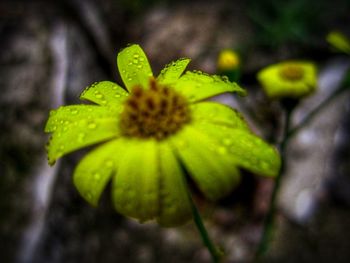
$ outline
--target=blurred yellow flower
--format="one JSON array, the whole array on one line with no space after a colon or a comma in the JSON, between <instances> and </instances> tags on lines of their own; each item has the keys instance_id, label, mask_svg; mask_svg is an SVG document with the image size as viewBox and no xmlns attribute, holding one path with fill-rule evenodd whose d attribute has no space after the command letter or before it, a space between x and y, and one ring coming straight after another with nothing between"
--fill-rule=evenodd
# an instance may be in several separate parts
<instances>
[{"instance_id":1,"label":"blurred yellow flower","mask_svg":"<svg viewBox=\"0 0 350 263\"><path fill-rule=\"evenodd\" d=\"M271 65L259 71L257 76L258 80L262 86L266 95L271 99L288 98L300 98L308 95L316 89L317 85L317 79L316 68L314 64L310 62L300 61L287 61L272 65Z\"/></svg>"},{"instance_id":2,"label":"blurred yellow flower","mask_svg":"<svg viewBox=\"0 0 350 263\"><path fill-rule=\"evenodd\" d=\"M225 49L221 51L218 56L217 65L219 71L226 71L233 70L239 67L240 65L240 59L238 54L234 51L230 49Z\"/></svg>"},{"instance_id":3,"label":"blurred yellow flower","mask_svg":"<svg viewBox=\"0 0 350 263\"><path fill-rule=\"evenodd\" d=\"M340 32L336 31L332 31L327 35L326 39L328 42L330 44L335 48L340 51L350 55L350 40L345 35Z\"/></svg>"}]
</instances>

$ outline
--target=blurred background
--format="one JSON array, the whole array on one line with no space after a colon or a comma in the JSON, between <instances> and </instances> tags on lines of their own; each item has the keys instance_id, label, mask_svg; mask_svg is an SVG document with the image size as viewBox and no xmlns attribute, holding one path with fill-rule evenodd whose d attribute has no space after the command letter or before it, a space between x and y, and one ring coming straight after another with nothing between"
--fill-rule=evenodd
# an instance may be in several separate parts
<instances>
[{"instance_id":1,"label":"blurred background","mask_svg":"<svg viewBox=\"0 0 350 263\"><path fill-rule=\"evenodd\" d=\"M53 167L47 165L45 146L48 136L42 132L50 110L64 104L78 103L79 94L87 86L97 81L110 80L121 83L116 66L116 53L129 43L138 43L145 49L156 75L168 61L183 57L191 57L190 69L200 69L211 74L217 72L217 57L220 51L227 48L236 50L241 56L241 75L239 83L250 92L246 98L237 98L228 94L217 99L239 109L256 133L268 140L278 137L281 131L281 107L278 102L271 102L264 95L256 79L256 73L265 66L288 59L302 59L314 61L319 69L319 89L314 95L304 99L293 117L294 125L298 123L338 87L349 68L349 56L335 52L324 39L329 31L338 30L350 37L350 2L346 0L245 0L190 1L150 0L66 0L60 1L38 0L0 0L0 7L0 217L0 262L58 263L63 262L211 262L193 224L171 229L161 228L153 223L141 224L121 216L114 211L110 202L109 190L106 190L98 208L92 208L79 196L72 183L72 171L85 150L66 156ZM263 262L349 262L350 258L350 132L350 103L349 92L343 92L324 108L289 143L287 168L279 198L279 211L274 241L270 250ZM272 179L260 178L245 171L241 185L227 198L213 205L198 199L199 206L212 237L226 252L225 262L251 262L262 231L262 226L273 184Z\"/></svg>"}]
</instances>

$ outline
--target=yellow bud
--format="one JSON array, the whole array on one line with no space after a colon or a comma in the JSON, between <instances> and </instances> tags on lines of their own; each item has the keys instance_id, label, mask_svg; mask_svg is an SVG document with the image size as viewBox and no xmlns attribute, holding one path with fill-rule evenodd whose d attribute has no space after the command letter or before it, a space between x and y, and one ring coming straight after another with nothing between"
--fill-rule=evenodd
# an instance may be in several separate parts
<instances>
[{"instance_id":1,"label":"yellow bud","mask_svg":"<svg viewBox=\"0 0 350 263\"><path fill-rule=\"evenodd\" d=\"M237 53L230 49L223 49L219 54L217 62L217 66L219 71L227 71L234 70L238 68L240 64L240 59Z\"/></svg>"}]
</instances>

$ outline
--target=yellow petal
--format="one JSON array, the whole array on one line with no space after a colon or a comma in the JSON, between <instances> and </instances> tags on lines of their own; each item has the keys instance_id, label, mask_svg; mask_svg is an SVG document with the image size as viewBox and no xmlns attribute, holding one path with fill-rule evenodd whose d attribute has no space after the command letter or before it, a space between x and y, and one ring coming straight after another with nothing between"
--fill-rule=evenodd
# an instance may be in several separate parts
<instances>
[{"instance_id":1,"label":"yellow petal","mask_svg":"<svg viewBox=\"0 0 350 263\"><path fill-rule=\"evenodd\" d=\"M123 156L120 161L116 176L114 177L112 195L114 205L117 211L124 215L138 219L142 222L148 220L153 219L159 214L159 188L160 178L158 153L155 140L123 139L125 147L123 152Z\"/></svg>"},{"instance_id":2,"label":"yellow petal","mask_svg":"<svg viewBox=\"0 0 350 263\"><path fill-rule=\"evenodd\" d=\"M75 170L73 178L75 186L83 198L88 202L94 206L97 206L98 202L103 191L105 187L112 175L112 172L115 171L118 166L119 160L123 153L123 147L122 141L117 139L106 143L94 150L89 153L80 161Z\"/></svg>"},{"instance_id":3,"label":"yellow petal","mask_svg":"<svg viewBox=\"0 0 350 263\"><path fill-rule=\"evenodd\" d=\"M210 123L198 122L193 124L196 128L209 135L215 141L218 148L220 148L227 153L230 157L239 166L259 175L270 176L272 177L278 174L280 167L280 158L279 154L275 148L267 143L263 140L250 132L240 129L230 128L225 126L217 125Z\"/></svg>"},{"instance_id":4,"label":"yellow petal","mask_svg":"<svg viewBox=\"0 0 350 263\"><path fill-rule=\"evenodd\" d=\"M195 102L201 100L227 92L236 92L240 95L245 95L246 91L240 87L235 83L231 82L226 78L215 75L209 75L205 73L199 72L194 72L188 71L184 74L171 86L174 88L180 93L184 95L190 102Z\"/></svg>"},{"instance_id":5,"label":"yellow petal","mask_svg":"<svg viewBox=\"0 0 350 263\"><path fill-rule=\"evenodd\" d=\"M183 73L191 59L183 58L172 62L165 66L165 67L161 72L157 78L157 79L161 84L165 85L169 85L173 83L177 80L178 80L182 73Z\"/></svg>"},{"instance_id":6,"label":"yellow petal","mask_svg":"<svg viewBox=\"0 0 350 263\"><path fill-rule=\"evenodd\" d=\"M166 141L159 144L160 171L161 175L160 188L160 207L159 216L157 219L160 225L168 227L177 226L182 224L191 219L192 212L191 211L191 204L189 199L187 186L184 175L179 163L174 154L171 146Z\"/></svg>"},{"instance_id":7,"label":"yellow petal","mask_svg":"<svg viewBox=\"0 0 350 263\"><path fill-rule=\"evenodd\" d=\"M150 77L154 76L153 75L152 70L145 54L141 47L135 44L127 47L118 53L117 60L118 69L122 79L129 93L134 86L141 86L145 88L148 87Z\"/></svg>"},{"instance_id":8,"label":"yellow petal","mask_svg":"<svg viewBox=\"0 0 350 263\"><path fill-rule=\"evenodd\" d=\"M228 106L214 102L207 102L203 102L197 103L191 105L191 112L194 121L202 121L202 120L217 124L225 125L234 128L238 128L246 130L250 130L242 115L237 111L233 109Z\"/></svg>"},{"instance_id":9,"label":"yellow petal","mask_svg":"<svg viewBox=\"0 0 350 263\"><path fill-rule=\"evenodd\" d=\"M85 89L80 96L80 99L87 100L98 104L102 106L116 107L120 107L123 102L128 95L128 92L115 83L108 81L98 82L93 84Z\"/></svg>"},{"instance_id":10,"label":"yellow petal","mask_svg":"<svg viewBox=\"0 0 350 263\"><path fill-rule=\"evenodd\" d=\"M47 146L48 158L49 164L54 164L56 160L66 154L78 149L119 136L119 126L117 118L102 118L100 119L85 119L70 121L64 121L62 125L58 126L51 136Z\"/></svg>"},{"instance_id":11,"label":"yellow petal","mask_svg":"<svg viewBox=\"0 0 350 263\"><path fill-rule=\"evenodd\" d=\"M240 176L235 164L230 155L228 155L224 148L219 147L211 138L202 132L190 126L186 127L172 138L172 142L179 156L190 175L204 195L211 200L215 200L225 196L238 184Z\"/></svg>"}]
</instances>

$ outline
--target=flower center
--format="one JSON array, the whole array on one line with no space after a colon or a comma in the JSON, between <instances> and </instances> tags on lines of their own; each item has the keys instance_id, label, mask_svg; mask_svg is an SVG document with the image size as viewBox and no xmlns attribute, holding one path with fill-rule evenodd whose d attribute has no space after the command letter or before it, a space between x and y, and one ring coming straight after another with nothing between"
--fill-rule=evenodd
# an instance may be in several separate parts
<instances>
[{"instance_id":1,"label":"flower center","mask_svg":"<svg viewBox=\"0 0 350 263\"><path fill-rule=\"evenodd\" d=\"M282 67L279 72L281 77L286 80L293 81L301 80L302 79L304 75L304 71L302 67L298 65L294 64L287 64Z\"/></svg>"},{"instance_id":2,"label":"flower center","mask_svg":"<svg viewBox=\"0 0 350 263\"><path fill-rule=\"evenodd\" d=\"M150 82L149 89L144 89L140 86L136 86L132 89L131 94L127 100L126 100L124 109L121 115L120 123L123 134L127 136L145 138L153 137L158 140L160 140L176 132L186 123L190 122L190 114L188 105L185 98L172 89L158 84L154 78L150 78Z\"/></svg>"}]
</instances>

